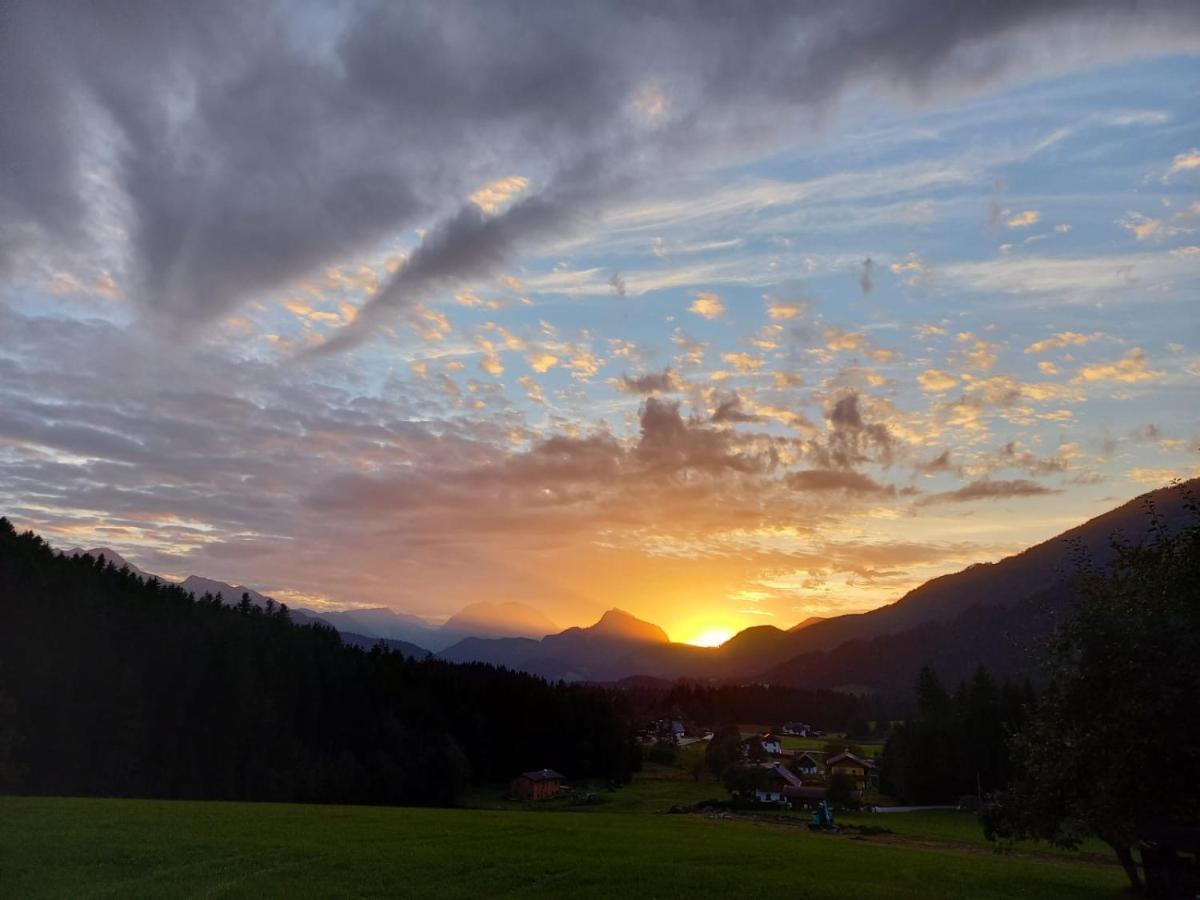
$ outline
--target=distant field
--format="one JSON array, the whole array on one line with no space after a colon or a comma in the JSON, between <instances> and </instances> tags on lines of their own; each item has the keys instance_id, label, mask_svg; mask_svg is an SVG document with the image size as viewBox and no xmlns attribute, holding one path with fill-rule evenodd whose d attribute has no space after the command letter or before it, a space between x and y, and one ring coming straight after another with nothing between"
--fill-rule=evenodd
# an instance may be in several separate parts
<instances>
[{"instance_id":1,"label":"distant field","mask_svg":"<svg viewBox=\"0 0 1200 900\"><path fill-rule=\"evenodd\" d=\"M822 750L830 744L854 744L863 750L868 756L878 756L882 750L883 740L868 739L864 740L850 740L842 732L819 737L806 737L787 735L778 735L782 749L786 751L803 750ZM765 727L750 725L740 725L739 729L745 738L769 729Z\"/></svg>"},{"instance_id":2,"label":"distant field","mask_svg":"<svg viewBox=\"0 0 1200 900\"><path fill-rule=\"evenodd\" d=\"M671 779L651 779L631 790L647 815L614 815L604 811L555 813L95 799L0 798L0 894L7 897L141 897L186 896L259 897L400 896L449 898L505 895L524 897L731 897L781 895L818 900L853 898L1118 898L1124 881L1116 866L996 856L985 849L930 848L909 843L878 843L814 834L802 827L650 814Z\"/></svg>"}]
</instances>

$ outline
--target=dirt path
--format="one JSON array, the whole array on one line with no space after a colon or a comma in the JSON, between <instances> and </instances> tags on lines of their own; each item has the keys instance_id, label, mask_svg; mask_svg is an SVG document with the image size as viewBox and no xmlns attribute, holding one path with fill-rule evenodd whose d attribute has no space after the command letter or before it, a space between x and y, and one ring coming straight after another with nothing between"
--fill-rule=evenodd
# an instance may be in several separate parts
<instances>
[{"instance_id":1,"label":"dirt path","mask_svg":"<svg viewBox=\"0 0 1200 900\"><path fill-rule=\"evenodd\" d=\"M811 831L803 818L763 814L732 812L724 812L706 817L742 821L782 828L800 828L831 840L853 840L889 845L899 845L967 855L997 856L998 851L990 846L973 843L914 837L855 825L839 826L838 832L825 832ZM1017 859L1098 867L1113 867L1118 864L1114 858L1106 854L1078 852L1072 855L1047 850L1019 849L1002 854Z\"/></svg>"}]
</instances>

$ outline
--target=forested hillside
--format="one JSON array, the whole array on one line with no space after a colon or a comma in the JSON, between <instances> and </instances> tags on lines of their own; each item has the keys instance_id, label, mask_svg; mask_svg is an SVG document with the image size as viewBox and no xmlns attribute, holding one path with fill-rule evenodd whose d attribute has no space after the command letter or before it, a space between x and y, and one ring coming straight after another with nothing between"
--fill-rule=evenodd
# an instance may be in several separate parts
<instances>
[{"instance_id":1,"label":"forested hillside","mask_svg":"<svg viewBox=\"0 0 1200 900\"><path fill-rule=\"evenodd\" d=\"M489 666L413 660L389 651L345 646L332 628L291 623L286 606L226 605L85 557L59 556L33 533L18 534L5 518L0 521L0 792L380 803L452 804L467 783L503 779L530 768L550 766L572 776L627 780L638 759L625 699L619 692L579 685L567 686Z\"/></svg>"}]
</instances>

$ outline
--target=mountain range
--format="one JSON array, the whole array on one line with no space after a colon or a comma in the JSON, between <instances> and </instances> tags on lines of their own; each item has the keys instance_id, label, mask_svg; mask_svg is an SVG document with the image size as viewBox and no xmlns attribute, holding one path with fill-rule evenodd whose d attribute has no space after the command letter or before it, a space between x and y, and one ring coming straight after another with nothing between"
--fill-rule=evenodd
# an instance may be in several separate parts
<instances>
[{"instance_id":1,"label":"mountain range","mask_svg":"<svg viewBox=\"0 0 1200 900\"><path fill-rule=\"evenodd\" d=\"M976 563L959 572L932 579L890 604L865 613L826 618L812 617L787 630L768 625L746 628L715 649L672 643L658 629L619 610L611 610L592 628L570 630L535 641L524 639L468 639L446 649L439 656L452 661L481 661L521 669L550 678L608 681L634 676L771 682L797 686L907 691L922 664L932 663L950 679L965 677L981 663L1002 674L1026 674L1032 669L1031 644L1049 630L1070 601L1075 554L1082 552L1100 566L1113 557L1112 538L1116 533L1135 543L1144 537L1151 525L1146 502L1152 503L1163 526L1174 530L1188 515L1186 496L1200 488L1199 479L1142 496L1055 537L995 563Z\"/></svg>"},{"instance_id":2,"label":"mountain range","mask_svg":"<svg viewBox=\"0 0 1200 900\"><path fill-rule=\"evenodd\" d=\"M825 618L813 616L785 630L767 624L744 629L717 648L673 643L660 627L617 608L608 610L594 625L560 630L538 610L520 603L473 603L437 627L416 616L383 608L317 612L303 608L292 613L298 623L321 621L338 629L347 642L369 647L380 641L409 655L431 655L453 662L484 662L522 670L554 680L617 681L631 677L771 682L798 686L906 692L920 666L930 662L951 679L963 678L981 663L1004 675L1030 672L1029 645L1049 630L1070 601L1075 558L1081 551L1099 566L1111 559L1113 534L1137 543L1151 526L1146 503L1152 503L1162 526L1174 530L1189 514L1186 497L1196 495L1200 478L1141 496L1056 537L994 563L976 563L959 572L932 579L888 605L863 613ZM269 599L254 590L192 575L181 585L196 594L220 593L232 603L245 591L257 605ZM102 553L118 566L128 563L110 549L87 551L92 556Z\"/></svg>"}]
</instances>

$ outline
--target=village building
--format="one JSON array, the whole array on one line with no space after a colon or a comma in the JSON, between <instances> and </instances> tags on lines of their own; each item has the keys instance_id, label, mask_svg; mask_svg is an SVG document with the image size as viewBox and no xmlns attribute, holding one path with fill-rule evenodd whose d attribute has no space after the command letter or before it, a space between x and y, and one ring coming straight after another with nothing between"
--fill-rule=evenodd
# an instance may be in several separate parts
<instances>
[{"instance_id":1,"label":"village building","mask_svg":"<svg viewBox=\"0 0 1200 900\"><path fill-rule=\"evenodd\" d=\"M824 773L823 754L816 751L799 751L794 754L792 769L802 776L809 778L821 777Z\"/></svg>"},{"instance_id":2,"label":"village building","mask_svg":"<svg viewBox=\"0 0 1200 900\"><path fill-rule=\"evenodd\" d=\"M746 739L742 743L741 747L743 757L754 756L753 749L756 745L764 753L768 755L781 756L783 751L780 738L770 732L764 732Z\"/></svg>"},{"instance_id":3,"label":"village building","mask_svg":"<svg viewBox=\"0 0 1200 900\"><path fill-rule=\"evenodd\" d=\"M847 749L826 759L826 768L830 779L839 774L846 777L855 791L860 792L877 789L879 783L878 768L873 761L857 755Z\"/></svg>"},{"instance_id":4,"label":"village building","mask_svg":"<svg viewBox=\"0 0 1200 900\"><path fill-rule=\"evenodd\" d=\"M556 771L548 768L540 770L522 773L512 781L510 789L512 796L518 799L529 801L538 801L552 798L557 796L565 777Z\"/></svg>"},{"instance_id":5,"label":"village building","mask_svg":"<svg viewBox=\"0 0 1200 900\"><path fill-rule=\"evenodd\" d=\"M765 786L755 790L755 799L764 803L778 803L787 802L787 790L802 787L802 781L781 764L775 763L767 771Z\"/></svg>"},{"instance_id":6,"label":"village building","mask_svg":"<svg viewBox=\"0 0 1200 900\"><path fill-rule=\"evenodd\" d=\"M797 787L786 787L784 793L788 801L795 805L811 805L826 799L827 795L827 787L823 785L804 785Z\"/></svg>"}]
</instances>

